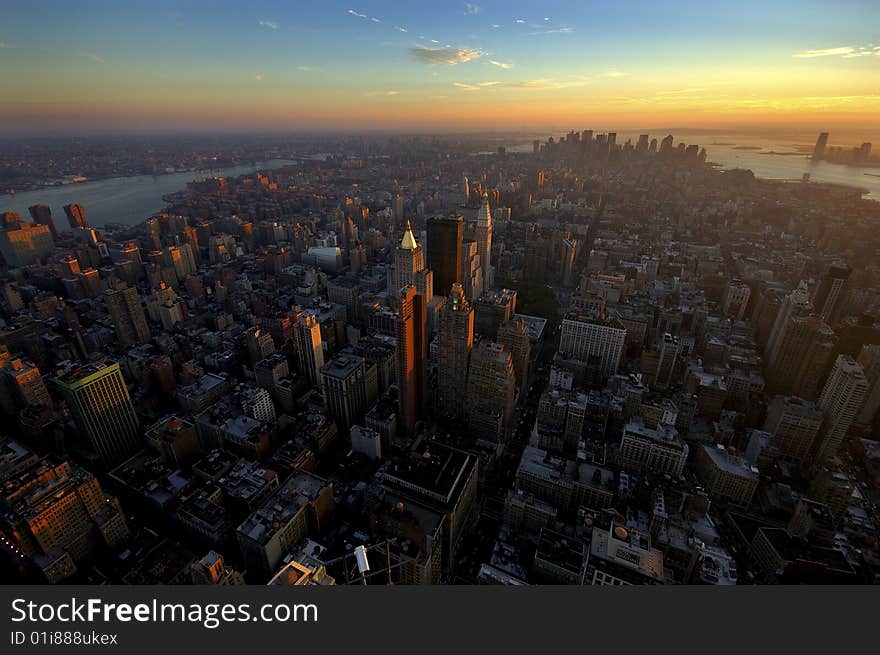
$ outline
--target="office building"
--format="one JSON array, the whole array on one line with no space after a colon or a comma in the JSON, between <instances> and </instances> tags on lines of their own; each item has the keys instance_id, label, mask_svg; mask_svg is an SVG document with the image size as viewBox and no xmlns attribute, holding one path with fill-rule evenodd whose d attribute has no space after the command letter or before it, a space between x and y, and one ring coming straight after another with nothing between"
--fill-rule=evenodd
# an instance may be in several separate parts
<instances>
[{"instance_id":1,"label":"office building","mask_svg":"<svg viewBox=\"0 0 880 655\"><path fill-rule=\"evenodd\" d=\"M863 367L868 383L868 389L865 400L858 417L859 422L866 424L871 424L880 409L880 345L872 344L862 347L857 359L858 363Z\"/></svg>"},{"instance_id":2,"label":"office building","mask_svg":"<svg viewBox=\"0 0 880 655\"><path fill-rule=\"evenodd\" d=\"M426 382L426 357L427 353L426 334L427 311L425 297L419 294L414 286L402 288L399 294L398 315L395 321L395 330L397 341L397 377L399 408L399 425L405 434L412 435L415 431L417 421L421 419L425 408Z\"/></svg>"},{"instance_id":3,"label":"office building","mask_svg":"<svg viewBox=\"0 0 880 655\"><path fill-rule=\"evenodd\" d=\"M427 222L427 267L433 271L435 293L445 296L449 293L453 283L462 281L461 276L462 247L463 235L463 220L461 216L429 218Z\"/></svg>"},{"instance_id":4,"label":"office building","mask_svg":"<svg viewBox=\"0 0 880 655\"><path fill-rule=\"evenodd\" d=\"M492 235L493 229L491 213L489 202L488 193L484 191L481 206L477 214L476 237L477 247L483 279L483 288L488 289L492 288L494 281L494 269L491 263Z\"/></svg>"},{"instance_id":5,"label":"office building","mask_svg":"<svg viewBox=\"0 0 880 655\"><path fill-rule=\"evenodd\" d=\"M814 445L814 464L821 464L835 456L857 416L868 390L868 382L861 365L848 355L839 355L820 395L817 405L824 413L823 426L818 440Z\"/></svg>"},{"instance_id":6,"label":"office building","mask_svg":"<svg viewBox=\"0 0 880 655\"><path fill-rule=\"evenodd\" d=\"M520 317L516 317L501 325L498 331L497 340L511 355L513 361L517 384L521 388L528 378L531 344L527 327L524 320Z\"/></svg>"},{"instance_id":7,"label":"office building","mask_svg":"<svg viewBox=\"0 0 880 655\"><path fill-rule=\"evenodd\" d=\"M767 416L763 429L771 435L771 444L783 458L802 463L807 462L822 425L823 413L814 403L795 397L775 396L768 405Z\"/></svg>"},{"instance_id":8,"label":"office building","mask_svg":"<svg viewBox=\"0 0 880 655\"><path fill-rule=\"evenodd\" d=\"M626 336L626 329L620 321L614 318L600 318L571 311L562 321L559 352L563 357L575 359L588 364L593 360L597 363L597 370L600 375L607 378L616 374L624 348Z\"/></svg>"},{"instance_id":9,"label":"office building","mask_svg":"<svg viewBox=\"0 0 880 655\"><path fill-rule=\"evenodd\" d=\"M15 268L28 266L39 260L45 259L53 249L54 245L49 226L37 224L21 220L19 215L11 212L4 215L4 220L0 228L0 254L9 268Z\"/></svg>"},{"instance_id":10,"label":"office building","mask_svg":"<svg viewBox=\"0 0 880 655\"><path fill-rule=\"evenodd\" d=\"M123 285L115 289L109 289L104 292L105 300L119 343L124 346L129 346L144 342L150 339L151 335L139 294L136 288Z\"/></svg>"},{"instance_id":11,"label":"office building","mask_svg":"<svg viewBox=\"0 0 880 655\"><path fill-rule=\"evenodd\" d=\"M58 238L58 234L56 226L52 216L51 209L48 205L39 204L28 207L28 211L35 224L48 226L54 240Z\"/></svg>"},{"instance_id":12,"label":"office building","mask_svg":"<svg viewBox=\"0 0 880 655\"><path fill-rule=\"evenodd\" d=\"M758 469L741 456L720 444L703 444L697 450L695 465L695 470L711 496L737 505L746 506L751 504L759 480Z\"/></svg>"},{"instance_id":13,"label":"office building","mask_svg":"<svg viewBox=\"0 0 880 655\"><path fill-rule=\"evenodd\" d=\"M294 331L294 344L300 369L308 378L311 384L315 386L322 384L322 377L321 372L324 365L323 345L320 325L313 314L302 314L297 319Z\"/></svg>"},{"instance_id":14,"label":"office building","mask_svg":"<svg viewBox=\"0 0 880 655\"><path fill-rule=\"evenodd\" d=\"M436 406L438 414L445 417L459 418L464 412L467 375L474 338L474 310L469 304L459 283L454 283L445 304L441 307L438 321L437 380L437 395Z\"/></svg>"},{"instance_id":15,"label":"office building","mask_svg":"<svg viewBox=\"0 0 880 655\"><path fill-rule=\"evenodd\" d=\"M71 204L63 206L63 209L67 217L69 224L72 229L81 228L88 228L89 226L84 207L80 204Z\"/></svg>"},{"instance_id":16,"label":"office building","mask_svg":"<svg viewBox=\"0 0 880 655\"><path fill-rule=\"evenodd\" d=\"M844 264L831 265L820 282L813 300L813 305L816 313L829 323L834 322L839 316L839 312L846 298L848 280L852 272L850 268Z\"/></svg>"},{"instance_id":17,"label":"office building","mask_svg":"<svg viewBox=\"0 0 880 655\"><path fill-rule=\"evenodd\" d=\"M465 398L465 409L470 430L475 438L495 442L503 442L514 407L516 388L516 378L512 356L501 344L482 340L472 351L468 373Z\"/></svg>"},{"instance_id":18,"label":"office building","mask_svg":"<svg viewBox=\"0 0 880 655\"><path fill-rule=\"evenodd\" d=\"M55 382L62 394L78 430L86 439L104 464L108 466L117 464L129 456L140 447L141 439L139 423L118 363L102 360L96 363L69 366L58 371Z\"/></svg>"},{"instance_id":19,"label":"office building","mask_svg":"<svg viewBox=\"0 0 880 655\"><path fill-rule=\"evenodd\" d=\"M654 428L647 427L641 417L635 417L625 425L620 443L619 464L623 469L639 472L651 472L671 475L677 477L682 475L689 450L688 445L680 439L675 428L669 425L659 424Z\"/></svg>"},{"instance_id":20,"label":"office building","mask_svg":"<svg viewBox=\"0 0 880 655\"><path fill-rule=\"evenodd\" d=\"M327 411L336 423L340 431L347 432L351 426L362 421L367 405L367 372L364 357L341 353L322 367L321 372L323 392Z\"/></svg>"}]
</instances>

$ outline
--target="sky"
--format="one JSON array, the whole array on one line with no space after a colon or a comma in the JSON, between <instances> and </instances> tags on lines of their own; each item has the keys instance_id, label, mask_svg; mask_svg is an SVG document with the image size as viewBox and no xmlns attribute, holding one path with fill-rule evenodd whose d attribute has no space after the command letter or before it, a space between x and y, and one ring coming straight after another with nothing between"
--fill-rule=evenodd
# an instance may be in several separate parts
<instances>
[{"instance_id":1,"label":"sky","mask_svg":"<svg viewBox=\"0 0 880 655\"><path fill-rule=\"evenodd\" d=\"M709 3L705 0L441 2L364 0L305 2L29 1L3 0L0 12L0 131L79 130L247 129L440 131L679 127L706 128L875 129L880 111L880 3L876 0L747 0Z\"/></svg>"}]
</instances>

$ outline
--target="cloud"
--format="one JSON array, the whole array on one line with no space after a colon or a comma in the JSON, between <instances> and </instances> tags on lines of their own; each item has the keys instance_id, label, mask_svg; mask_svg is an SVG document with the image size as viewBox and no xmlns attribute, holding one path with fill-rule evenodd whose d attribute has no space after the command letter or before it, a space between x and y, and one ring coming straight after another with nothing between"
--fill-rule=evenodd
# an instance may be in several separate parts
<instances>
[{"instance_id":1,"label":"cloud","mask_svg":"<svg viewBox=\"0 0 880 655\"><path fill-rule=\"evenodd\" d=\"M502 84L498 81L482 81L484 82L469 83L453 82L452 85L462 89L465 91L477 91L483 88L493 87Z\"/></svg>"},{"instance_id":2,"label":"cloud","mask_svg":"<svg viewBox=\"0 0 880 655\"><path fill-rule=\"evenodd\" d=\"M526 21L523 19L515 19L515 21L514 22L518 24L525 24Z\"/></svg>"},{"instance_id":3,"label":"cloud","mask_svg":"<svg viewBox=\"0 0 880 655\"><path fill-rule=\"evenodd\" d=\"M445 95L444 95L431 95L427 98L434 100L445 99L449 97Z\"/></svg>"},{"instance_id":4,"label":"cloud","mask_svg":"<svg viewBox=\"0 0 880 655\"><path fill-rule=\"evenodd\" d=\"M498 29L502 26L499 24L492 24L491 23L490 28L494 29Z\"/></svg>"},{"instance_id":5,"label":"cloud","mask_svg":"<svg viewBox=\"0 0 880 655\"><path fill-rule=\"evenodd\" d=\"M534 90L546 90L572 88L587 86L588 82L583 80L569 81L561 81L550 78L543 78L539 79L532 79L506 83L502 86L508 88Z\"/></svg>"},{"instance_id":6,"label":"cloud","mask_svg":"<svg viewBox=\"0 0 880 655\"><path fill-rule=\"evenodd\" d=\"M494 60L489 60L490 64L505 70L512 68L513 64L509 62L505 62Z\"/></svg>"},{"instance_id":7,"label":"cloud","mask_svg":"<svg viewBox=\"0 0 880 655\"><path fill-rule=\"evenodd\" d=\"M481 7L479 5L471 3L465 3L464 15L473 15L478 13L481 11Z\"/></svg>"},{"instance_id":8,"label":"cloud","mask_svg":"<svg viewBox=\"0 0 880 655\"><path fill-rule=\"evenodd\" d=\"M844 47L839 47L823 49L818 49L802 51L791 55L796 58L808 58L832 56L848 55L855 52L855 48L848 46Z\"/></svg>"},{"instance_id":9,"label":"cloud","mask_svg":"<svg viewBox=\"0 0 880 655\"><path fill-rule=\"evenodd\" d=\"M299 65L295 67L297 71L306 72L311 72L315 70L317 70L316 69L310 66L304 65Z\"/></svg>"},{"instance_id":10,"label":"cloud","mask_svg":"<svg viewBox=\"0 0 880 655\"><path fill-rule=\"evenodd\" d=\"M616 78L628 76L630 74L627 72L621 71L617 69L610 69L601 74L602 77L611 78Z\"/></svg>"},{"instance_id":11,"label":"cloud","mask_svg":"<svg viewBox=\"0 0 880 655\"><path fill-rule=\"evenodd\" d=\"M264 74L262 73L258 73L254 75L256 81L262 81L264 78Z\"/></svg>"},{"instance_id":12,"label":"cloud","mask_svg":"<svg viewBox=\"0 0 880 655\"><path fill-rule=\"evenodd\" d=\"M377 18L373 17L371 17L370 20L374 23L381 23L381 20Z\"/></svg>"},{"instance_id":13,"label":"cloud","mask_svg":"<svg viewBox=\"0 0 880 655\"><path fill-rule=\"evenodd\" d=\"M387 96L394 96L399 95L399 91L393 90L389 90L385 91L372 91L364 93L364 96L368 97Z\"/></svg>"},{"instance_id":14,"label":"cloud","mask_svg":"<svg viewBox=\"0 0 880 655\"><path fill-rule=\"evenodd\" d=\"M258 25L269 28L273 30L278 30L281 24L275 21L265 20L259 20Z\"/></svg>"},{"instance_id":15,"label":"cloud","mask_svg":"<svg viewBox=\"0 0 880 655\"><path fill-rule=\"evenodd\" d=\"M403 33L407 33L408 31L408 29L404 27L398 26L394 26L394 30L395 29Z\"/></svg>"},{"instance_id":16,"label":"cloud","mask_svg":"<svg viewBox=\"0 0 880 655\"><path fill-rule=\"evenodd\" d=\"M352 9L347 10L348 14L356 17L365 19L368 18L367 15L358 12Z\"/></svg>"},{"instance_id":17,"label":"cloud","mask_svg":"<svg viewBox=\"0 0 880 655\"><path fill-rule=\"evenodd\" d=\"M4 42L0 42L0 49L11 48L12 46L8 43Z\"/></svg>"},{"instance_id":18,"label":"cloud","mask_svg":"<svg viewBox=\"0 0 880 655\"><path fill-rule=\"evenodd\" d=\"M566 34L574 32L574 28L566 26L562 27L535 31L527 33L529 35L559 34Z\"/></svg>"},{"instance_id":19,"label":"cloud","mask_svg":"<svg viewBox=\"0 0 880 655\"><path fill-rule=\"evenodd\" d=\"M422 46L415 46L410 49L411 56L419 62L429 65L456 65L478 59L484 54L481 50L470 48L455 48L447 47L443 48L439 47L435 48Z\"/></svg>"},{"instance_id":20,"label":"cloud","mask_svg":"<svg viewBox=\"0 0 880 655\"><path fill-rule=\"evenodd\" d=\"M80 53L80 56L90 60L96 63L105 64L106 60L102 57L97 54L93 53Z\"/></svg>"}]
</instances>

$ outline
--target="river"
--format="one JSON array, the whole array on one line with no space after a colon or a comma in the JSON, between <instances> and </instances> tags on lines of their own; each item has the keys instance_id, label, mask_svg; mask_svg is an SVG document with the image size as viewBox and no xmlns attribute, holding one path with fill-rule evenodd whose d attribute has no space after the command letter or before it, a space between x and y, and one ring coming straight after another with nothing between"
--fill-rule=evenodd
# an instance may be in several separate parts
<instances>
[{"instance_id":1,"label":"river","mask_svg":"<svg viewBox=\"0 0 880 655\"><path fill-rule=\"evenodd\" d=\"M112 222L133 225L144 221L167 204L162 197L185 189L187 184L196 179L196 173L192 171L154 176L147 175L115 178L51 187L9 195L0 196L0 212L14 211L29 219L28 207L37 204L46 204L50 206L57 226L62 230L68 225L62 207L67 204L78 203L84 206L90 225L100 227ZM222 176L231 177L252 173L258 170L271 170L295 162L291 160L278 159L224 168L220 170Z\"/></svg>"}]
</instances>

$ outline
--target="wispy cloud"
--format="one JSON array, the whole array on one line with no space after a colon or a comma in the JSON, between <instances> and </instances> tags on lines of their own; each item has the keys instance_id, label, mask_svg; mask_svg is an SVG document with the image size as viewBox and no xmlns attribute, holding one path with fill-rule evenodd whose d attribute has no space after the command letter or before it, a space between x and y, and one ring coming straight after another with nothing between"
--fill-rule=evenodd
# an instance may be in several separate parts
<instances>
[{"instance_id":1,"label":"wispy cloud","mask_svg":"<svg viewBox=\"0 0 880 655\"><path fill-rule=\"evenodd\" d=\"M8 43L4 42L0 42L0 49L11 48L12 46Z\"/></svg>"},{"instance_id":2,"label":"wispy cloud","mask_svg":"<svg viewBox=\"0 0 880 655\"><path fill-rule=\"evenodd\" d=\"M281 24L275 21L267 20L259 20L258 25L274 30L278 30Z\"/></svg>"},{"instance_id":3,"label":"wispy cloud","mask_svg":"<svg viewBox=\"0 0 880 655\"><path fill-rule=\"evenodd\" d=\"M574 28L568 26L564 26L564 27L545 29L529 32L528 35L534 35L557 34L567 34L575 32Z\"/></svg>"},{"instance_id":4,"label":"wispy cloud","mask_svg":"<svg viewBox=\"0 0 880 655\"><path fill-rule=\"evenodd\" d=\"M505 62L494 60L489 60L489 63L494 66L507 70L513 67L513 64L509 62Z\"/></svg>"},{"instance_id":5,"label":"wispy cloud","mask_svg":"<svg viewBox=\"0 0 880 655\"><path fill-rule=\"evenodd\" d=\"M403 33L407 33L408 31L408 29L404 27L400 26L394 26L394 29L399 31Z\"/></svg>"},{"instance_id":6,"label":"wispy cloud","mask_svg":"<svg viewBox=\"0 0 880 655\"><path fill-rule=\"evenodd\" d=\"M609 69L601 74L601 77L611 78L615 78L624 77L629 75L629 73L616 69Z\"/></svg>"},{"instance_id":7,"label":"wispy cloud","mask_svg":"<svg viewBox=\"0 0 880 655\"><path fill-rule=\"evenodd\" d=\"M346 11L348 14L356 17L365 19L369 17L368 16L364 14L358 12L352 9L350 9Z\"/></svg>"},{"instance_id":8,"label":"wispy cloud","mask_svg":"<svg viewBox=\"0 0 880 655\"><path fill-rule=\"evenodd\" d=\"M262 81L264 78L264 73L258 73L253 77L258 81Z\"/></svg>"},{"instance_id":9,"label":"wispy cloud","mask_svg":"<svg viewBox=\"0 0 880 655\"><path fill-rule=\"evenodd\" d=\"M574 88L586 86L588 82L584 80L562 81L551 78L540 78L506 83L502 86L506 88L538 90L548 90L557 89Z\"/></svg>"},{"instance_id":10,"label":"wispy cloud","mask_svg":"<svg viewBox=\"0 0 880 655\"><path fill-rule=\"evenodd\" d=\"M389 90L385 91L372 91L364 93L365 97L392 96L397 96L401 92L394 90Z\"/></svg>"},{"instance_id":11,"label":"wispy cloud","mask_svg":"<svg viewBox=\"0 0 880 655\"><path fill-rule=\"evenodd\" d=\"M105 64L106 60L102 57L97 54L93 53L80 53L80 56L90 60L96 63Z\"/></svg>"},{"instance_id":12,"label":"wispy cloud","mask_svg":"<svg viewBox=\"0 0 880 655\"><path fill-rule=\"evenodd\" d=\"M856 48L849 46L831 48L807 50L792 54L792 56L796 58L809 58L833 56L845 56L856 52Z\"/></svg>"},{"instance_id":13,"label":"wispy cloud","mask_svg":"<svg viewBox=\"0 0 880 655\"><path fill-rule=\"evenodd\" d=\"M295 67L297 71L306 72L311 72L316 70L314 67L306 65L299 65Z\"/></svg>"},{"instance_id":14,"label":"wispy cloud","mask_svg":"<svg viewBox=\"0 0 880 655\"><path fill-rule=\"evenodd\" d=\"M502 83L498 81L482 81L484 82L469 83L453 82L452 85L467 91L476 91L485 88L497 86Z\"/></svg>"},{"instance_id":15,"label":"wispy cloud","mask_svg":"<svg viewBox=\"0 0 880 655\"><path fill-rule=\"evenodd\" d=\"M464 15L473 15L478 13L481 11L481 7L479 5L471 3L465 3Z\"/></svg>"},{"instance_id":16,"label":"wispy cloud","mask_svg":"<svg viewBox=\"0 0 880 655\"><path fill-rule=\"evenodd\" d=\"M456 65L478 59L484 54L480 49L467 48L437 47L437 48L421 46L410 47L411 56L419 62L429 65Z\"/></svg>"},{"instance_id":17,"label":"wispy cloud","mask_svg":"<svg viewBox=\"0 0 880 655\"><path fill-rule=\"evenodd\" d=\"M373 17L371 17L370 20L374 23L381 23L381 20L377 18Z\"/></svg>"}]
</instances>

